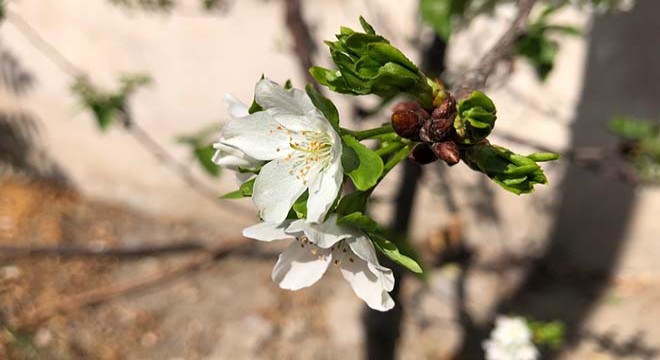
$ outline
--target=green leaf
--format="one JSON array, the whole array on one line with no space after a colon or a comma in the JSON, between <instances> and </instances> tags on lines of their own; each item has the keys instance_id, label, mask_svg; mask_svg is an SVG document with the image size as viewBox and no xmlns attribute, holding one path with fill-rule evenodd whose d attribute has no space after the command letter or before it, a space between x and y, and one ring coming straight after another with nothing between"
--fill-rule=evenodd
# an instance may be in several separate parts
<instances>
[{"instance_id":1,"label":"green leaf","mask_svg":"<svg viewBox=\"0 0 660 360\"><path fill-rule=\"evenodd\" d=\"M462 143L469 144L475 144L486 138L495 126L496 117L496 107L490 98L481 91L473 91L467 98L459 100L457 106L457 116L454 123L454 127Z\"/></svg>"},{"instance_id":2,"label":"green leaf","mask_svg":"<svg viewBox=\"0 0 660 360\"><path fill-rule=\"evenodd\" d=\"M256 94L251 105L248 110L248 113L251 114L264 110L262 106L256 102ZM261 80L265 79L265 75L263 73L260 79Z\"/></svg>"},{"instance_id":3,"label":"green leaf","mask_svg":"<svg viewBox=\"0 0 660 360\"><path fill-rule=\"evenodd\" d=\"M526 157L530 159L537 162L542 162L558 160L560 157L560 155L555 153L545 152L540 152L538 153L532 153Z\"/></svg>"},{"instance_id":4,"label":"green leaf","mask_svg":"<svg viewBox=\"0 0 660 360\"><path fill-rule=\"evenodd\" d=\"M339 116L338 111L332 101L325 97L314 88L311 84L307 84L306 91L311 100L314 105L326 118L337 132L339 132Z\"/></svg>"},{"instance_id":5,"label":"green leaf","mask_svg":"<svg viewBox=\"0 0 660 360\"><path fill-rule=\"evenodd\" d=\"M340 215L345 215L350 214L356 212L364 212L366 208L367 201L369 197L369 193L362 191L356 191L346 195L342 197L335 211Z\"/></svg>"},{"instance_id":6,"label":"green leaf","mask_svg":"<svg viewBox=\"0 0 660 360\"><path fill-rule=\"evenodd\" d=\"M307 217L307 203L309 192L305 191L296 201L293 205L292 208L294 212L295 212L298 219L302 219Z\"/></svg>"},{"instance_id":7,"label":"green leaf","mask_svg":"<svg viewBox=\"0 0 660 360\"><path fill-rule=\"evenodd\" d=\"M368 34L376 34L374 28L363 18L365 17L360 16L359 19L361 25L364 31Z\"/></svg>"},{"instance_id":8,"label":"green leaf","mask_svg":"<svg viewBox=\"0 0 660 360\"><path fill-rule=\"evenodd\" d=\"M422 273L423 271L420 265L416 261L409 257L401 253L395 244L379 235L371 233L369 235L376 249L393 261L402 266L413 272L418 273Z\"/></svg>"},{"instance_id":9,"label":"green leaf","mask_svg":"<svg viewBox=\"0 0 660 360\"><path fill-rule=\"evenodd\" d=\"M342 154L342 163L345 172L351 179L358 190L366 190L374 186L377 182L384 169L384 165L382 159L374 152L361 143L354 137L350 135L344 135L342 138L344 147Z\"/></svg>"},{"instance_id":10,"label":"green leaf","mask_svg":"<svg viewBox=\"0 0 660 360\"><path fill-rule=\"evenodd\" d=\"M215 150L210 146L205 146L203 147L198 147L194 149L194 153L195 157L205 171L210 175L214 177L219 176L220 172L220 167L213 162L212 160Z\"/></svg>"},{"instance_id":11,"label":"green leaf","mask_svg":"<svg viewBox=\"0 0 660 360\"><path fill-rule=\"evenodd\" d=\"M337 220L337 224L344 225L360 229L366 232L371 232L375 231L378 225L377 222L372 219L368 216L360 212L353 212L353 213L346 215L342 217Z\"/></svg>"},{"instance_id":12,"label":"green leaf","mask_svg":"<svg viewBox=\"0 0 660 360\"><path fill-rule=\"evenodd\" d=\"M221 198L226 199L238 199L243 198L245 197L242 191L239 189L225 194L221 196Z\"/></svg>"},{"instance_id":13,"label":"green leaf","mask_svg":"<svg viewBox=\"0 0 660 360\"><path fill-rule=\"evenodd\" d=\"M239 190L228 193L222 196L222 198L229 199L235 199L245 197L251 197L253 193L253 189L256 177L245 182L240 185Z\"/></svg>"},{"instance_id":14,"label":"green leaf","mask_svg":"<svg viewBox=\"0 0 660 360\"><path fill-rule=\"evenodd\" d=\"M421 0L420 5L420 10L423 20L433 27L436 33L445 40L448 40L452 31L452 0Z\"/></svg>"}]
</instances>

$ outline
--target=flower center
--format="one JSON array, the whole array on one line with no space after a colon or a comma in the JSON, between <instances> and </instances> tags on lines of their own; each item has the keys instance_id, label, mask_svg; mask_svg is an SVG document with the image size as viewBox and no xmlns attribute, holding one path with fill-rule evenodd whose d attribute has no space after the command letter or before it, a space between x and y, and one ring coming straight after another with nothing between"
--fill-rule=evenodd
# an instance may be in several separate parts
<instances>
[{"instance_id":1,"label":"flower center","mask_svg":"<svg viewBox=\"0 0 660 360\"><path fill-rule=\"evenodd\" d=\"M289 136L289 145L294 151L284 158L285 161L294 161L291 172L290 170L291 175L295 175L297 179L302 180L306 186L310 175L313 176L324 170L331 163L333 152L333 140L329 133L318 131L303 131Z\"/></svg>"}]
</instances>

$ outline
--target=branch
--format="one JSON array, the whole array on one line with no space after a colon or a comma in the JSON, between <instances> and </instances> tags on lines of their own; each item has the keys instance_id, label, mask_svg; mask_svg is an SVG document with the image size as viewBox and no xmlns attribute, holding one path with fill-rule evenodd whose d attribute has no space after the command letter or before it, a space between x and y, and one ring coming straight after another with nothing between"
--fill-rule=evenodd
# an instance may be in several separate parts
<instances>
[{"instance_id":1,"label":"branch","mask_svg":"<svg viewBox=\"0 0 660 360\"><path fill-rule=\"evenodd\" d=\"M319 90L316 82L309 72L309 70L313 65L313 55L316 51L316 46L310 32L310 28L303 16L301 0L285 0L285 19L286 25L294 41L294 50L299 62L300 67L307 82L312 84Z\"/></svg>"},{"instance_id":2,"label":"branch","mask_svg":"<svg viewBox=\"0 0 660 360\"><path fill-rule=\"evenodd\" d=\"M205 268L209 265L239 251L248 249L251 245L242 241L220 247L206 253L195 256L189 260L176 265L171 265L160 271L140 278L119 283L115 283L79 293L65 298L49 306L37 308L20 320L18 329L33 329L54 316L70 313L83 308L107 302L116 298L140 292L181 276L187 273L197 271Z\"/></svg>"},{"instance_id":3,"label":"branch","mask_svg":"<svg viewBox=\"0 0 660 360\"><path fill-rule=\"evenodd\" d=\"M111 257L134 258L185 253L203 251L210 251L210 249L201 242L191 241L183 241L173 244L148 246L130 247L115 247L109 248L85 245L34 246L0 246L0 257L13 259L17 258L47 256L70 257Z\"/></svg>"},{"instance_id":4,"label":"branch","mask_svg":"<svg viewBox=\"0 0 660 360\"><path fill-rule=\"evenodd\" d=\"M134 121L130 112L122 108L123 114L122 120L125 128L138 142L146 151L150 153L162 164L169 168L195 191L224 210L235 212L242 216L254 218L254 212L244 207L226 202L218 197L218 191L193 175L189 168L174 157ZM7 11L7 20L16 27L36 49L65 73L73 78L87 77L87 73L78 67L51 44L44 39L28 22L14 11Z\"/></svg>"},{"instance_id":5,"label":"branch","mask_svg":"<svg viewBox=\"0 0 660 360\"><path fill-rule=\"evenodd\" d=\"M485 88L488 78L495 70L498 63L510 57L513 53L516 41L520 35L526 32L529 16L537 0L519 0L518 5L518 12L515 18L509 27L495 44L480 60L476 68L464 74L460 78L457 83L460 87L456 93L459 98L472 91Z\"/></svg>"}]
</instances>

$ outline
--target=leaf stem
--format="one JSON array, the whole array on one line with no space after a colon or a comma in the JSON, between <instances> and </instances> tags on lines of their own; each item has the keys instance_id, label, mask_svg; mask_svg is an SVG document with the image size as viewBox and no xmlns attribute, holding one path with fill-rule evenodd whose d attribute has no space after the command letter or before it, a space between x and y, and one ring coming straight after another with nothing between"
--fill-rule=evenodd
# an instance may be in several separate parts
<instances>
[{"instance_id":1,"label":"leaf stem","mask_svg":"<svg viewBox=\"0 0 660 360\"><path fill-rule=\"evenodd\" d=\"M362 140L372 138L376 136L390 133L394 132L393 127L389 123L377 128L376 128L359 131L355 131L343 128L341 128L341 131L346 134L349 134L354 137L358 140Z\"/></svg>"},{"instance_id":2,"label":"leaf stem","mask_svg":"<svg viewBox=\"0 0 660 360\"><path fill-rule=\"evenodd\" d=\"M393 142L389 144L374 151L378 156L382 157L390 154L400 149L404 144L400 142Z\"/></svg>"}]
</instances>

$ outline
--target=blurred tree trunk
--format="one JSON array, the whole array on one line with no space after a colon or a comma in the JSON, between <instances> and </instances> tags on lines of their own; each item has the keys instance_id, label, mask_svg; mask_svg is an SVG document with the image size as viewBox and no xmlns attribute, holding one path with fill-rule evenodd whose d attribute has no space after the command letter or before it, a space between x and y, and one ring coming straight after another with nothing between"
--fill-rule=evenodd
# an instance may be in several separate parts
<instances>
[{"instance_id":1,"label":"blurred tree trunk","mask_svg":"<svg viewBox=\"0 0 660 360\"><path fill-rule=\"evenodd\" d=\"M403 308L400 296L400 292L405 270L393 263L387 261L383 264L393 270L395 278L395 287L390 294L396 303L395 307L387 312L380 312L366 308L363 318L366 334L366 355L369 360L392 360L396 358L398 340L400 336L403 316ZM405 240L409 232L410 222L419 180L422 175L422 167L409 161L404 161L403 166L402 179L397 192L395 213L391 222L393 232ZM431 44L422 52L422 69L428 76L437 77L445 70L445 63L446 41L436 36Z\"/></svg>"}]
</instances>

